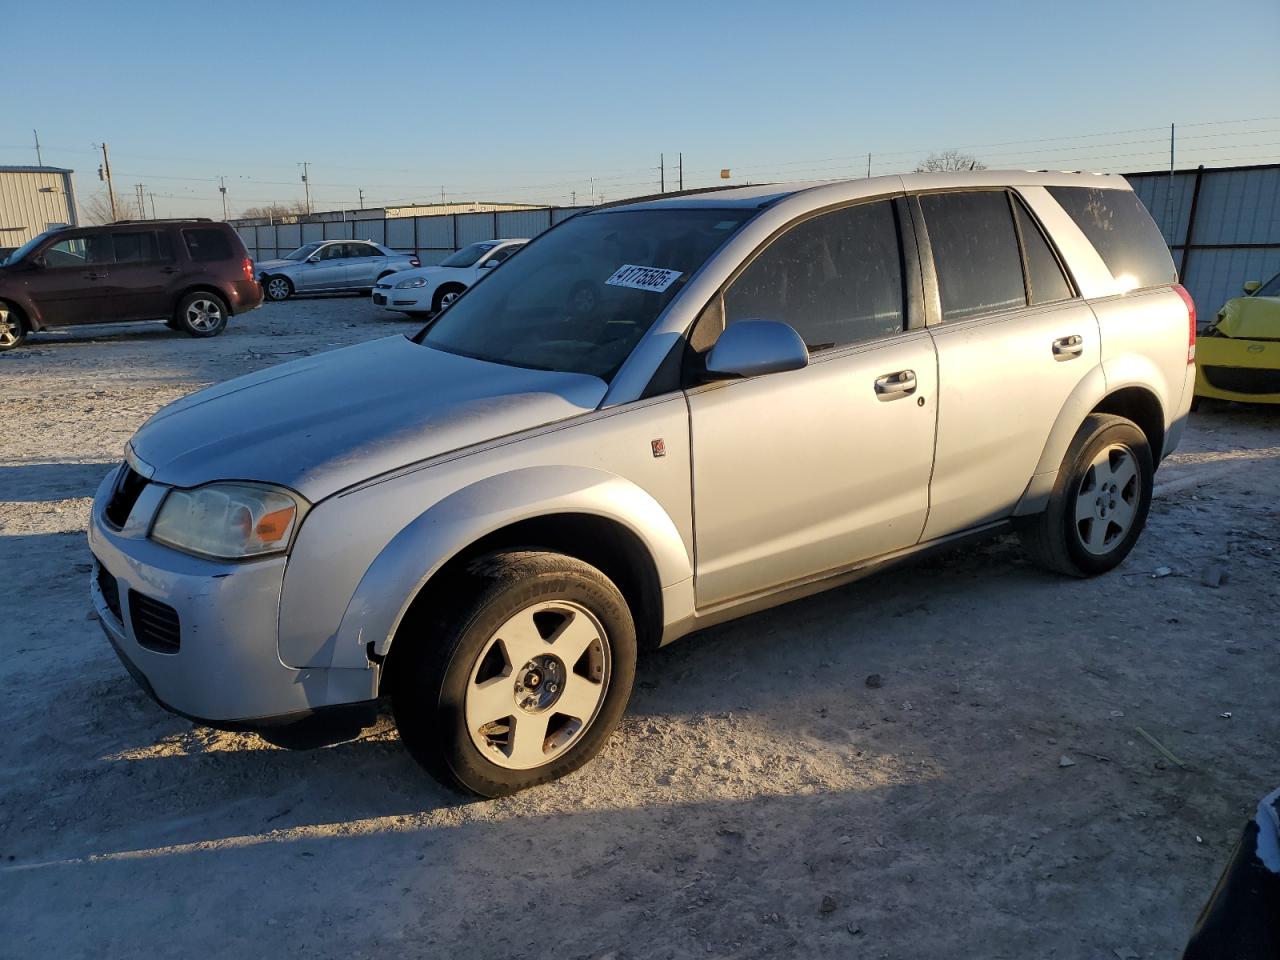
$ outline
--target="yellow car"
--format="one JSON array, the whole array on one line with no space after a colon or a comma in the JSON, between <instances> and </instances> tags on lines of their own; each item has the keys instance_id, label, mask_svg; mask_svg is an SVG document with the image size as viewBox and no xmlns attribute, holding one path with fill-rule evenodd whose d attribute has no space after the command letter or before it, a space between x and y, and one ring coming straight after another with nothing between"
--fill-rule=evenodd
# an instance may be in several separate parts
<instances>
[{"instance_id":1,"label":"yellow car","mask_svg":"<svg viewBox=\"0 0 1280 960\"><path fill-rule=\"evenodd\" d=\"M1195 399L1212 398L1254 403L1280 403L1280 273L1264 283L1250 281L1244 285L1245 296L1228 300L1196 345Z\"/></svg>"}]
</instances>

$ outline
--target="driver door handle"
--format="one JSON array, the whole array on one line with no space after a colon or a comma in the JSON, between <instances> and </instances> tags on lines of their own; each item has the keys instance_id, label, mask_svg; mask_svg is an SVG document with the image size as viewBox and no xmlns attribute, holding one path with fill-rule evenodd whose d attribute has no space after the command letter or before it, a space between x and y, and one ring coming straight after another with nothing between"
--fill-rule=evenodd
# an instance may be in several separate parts
<instances>
[{"instance_id":1,"label":"driver door handle","mask_svg":"<svg viewBox=\"0 0 1280 960\"><path fill-rule=\"evenodd\" d=\"M873 384L877 398L882 402L887 402L911 395L916 391L917 382L915 373L911 370L904 370L878 377Z\"/></svg>"}]
</instances>

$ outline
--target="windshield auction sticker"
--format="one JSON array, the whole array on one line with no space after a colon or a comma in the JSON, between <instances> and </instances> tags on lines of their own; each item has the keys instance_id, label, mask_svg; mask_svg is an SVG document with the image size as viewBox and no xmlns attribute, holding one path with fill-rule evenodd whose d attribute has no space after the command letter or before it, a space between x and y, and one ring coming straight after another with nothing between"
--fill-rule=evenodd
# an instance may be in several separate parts
<instances>
[{"instance_id":1,"label":"windshield auction sticker","mask_svg":"<svg viewBox=\"0 0 1280 960\"><path fill-rule=\"evenodd\" d=\"M664 292L682 275L682 271L626 264L621 267L605 282L609 285L658 292Z\"/></svg>"}]
</instances>

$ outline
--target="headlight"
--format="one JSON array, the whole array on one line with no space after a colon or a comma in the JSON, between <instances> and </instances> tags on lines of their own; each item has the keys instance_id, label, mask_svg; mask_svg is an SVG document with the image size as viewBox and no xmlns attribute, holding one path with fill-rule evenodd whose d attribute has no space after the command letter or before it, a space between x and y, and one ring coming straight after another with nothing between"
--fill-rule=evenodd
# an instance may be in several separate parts
<instances>
[{"instance_id":1,"label":"headlight","mask_svg":"<svg viewBox=\"0 0 1280 960\"><path fill-rule=\"evenodd\" d=\"M263 484L237 483L214 483L189 490L173 489L165 498L150 532L151 539L183 551L224 559L241 559L283 552L288 549L293 534L309 506L305 500L285 489Z\"/></svg>"},{"instance_id":2,"label":"headlight","mask_svg":"<svg viewBox=\"0 0 1280 960\"><path fill-rule=\"evenodd\" d=\"M420 277L401 281L395 285L395 289L418 288L424 287L427 283L426 279Z\"/></svg>"}]
</instances>

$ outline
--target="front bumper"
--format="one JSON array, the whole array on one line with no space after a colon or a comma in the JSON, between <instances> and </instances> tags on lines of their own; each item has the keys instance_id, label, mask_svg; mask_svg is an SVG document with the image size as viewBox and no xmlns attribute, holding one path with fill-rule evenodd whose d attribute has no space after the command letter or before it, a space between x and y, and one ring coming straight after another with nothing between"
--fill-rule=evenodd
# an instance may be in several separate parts
<instances>
[{"instance_id":1,"label":"front bumper","mask_svg":"<svg viewBox=\"0 0 1280 960\"><path fill-rule=\"evenodd\" d=\"M1198 339L1196 347L1196 367L1195 396L1249 403L1280 404L1280 342L1216 336L1206 336Z\"/></svg>"},{"instance_id":2,"label":"front bumper","mask_svg":"<svg viewBox=\"0 0 1280 960\"><path fill-rule=\"evenodd\" d=\"M372 298L374 305L396 312L426 312L430 310L432 287L396 289L393 284L379 283L373 290Z\"/></svg>"},{"instance_id":3,"label":"front bumper","mask_svg":"<svg viewBox=\"0 0 1280 960\"><path fill-rule=\"evenodd\" d=\"M93 607L110 642L130 672L148 694L174 712L214 726L266 726L297 719L321 709L342 705L366 705L376 697L377 677L375 669L295 669L282 664L278 651L279 605L286 560L283 556L236 564L193 557L148 540L145 535L161 497L154 483L143 492L121 530L108 526L102 514L114 488L114 471L97 490L89 526L89 545L96 564L89 584ZM176 611L181 636L175 650L163 650L141 644L134 618L141 615L135 595L167 605ZM110 604L99 579L102 572L115 584L118 600Z\"/></svg>"}]
</instances>

